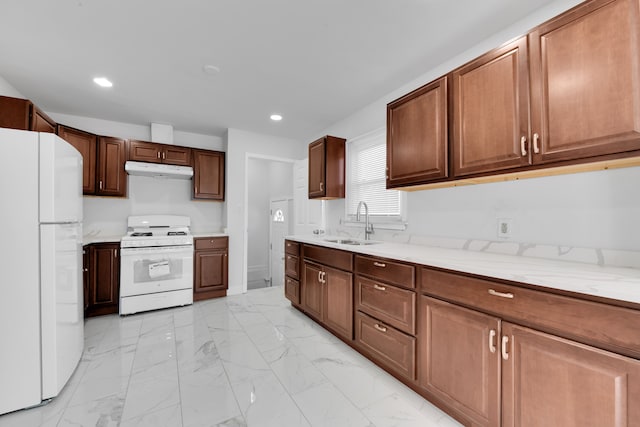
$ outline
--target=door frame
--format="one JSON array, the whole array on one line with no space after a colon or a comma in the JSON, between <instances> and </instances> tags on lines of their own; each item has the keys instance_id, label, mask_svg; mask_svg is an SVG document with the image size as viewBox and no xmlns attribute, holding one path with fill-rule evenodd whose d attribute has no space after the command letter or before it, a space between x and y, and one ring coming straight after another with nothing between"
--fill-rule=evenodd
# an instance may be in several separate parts
<instances>
[{"instance_id":1,"label":"door frame","mask_svg":"<svg viewBox=\"0 0 640 427\"><path fill-rule=\"evenodd\" d=\"M273 161L290 164L292 169L292 177L293 175L293 168L297 159L286 158L246 152L245 154L244 167L244 198L243 202L245 209L244 209L242 241L243 241L242 283L242 293L247 293L247 280L248 276L247 272L248 262L248 211L246 208L248 205L249 181L248 171L250 159L259 160ZM292 180L291 187L291 192L293 195L294 188L294 184Z\"/></svg>"},{"instance_id":2,"label":"door frame","mask_svg":"<svg viewBox=\"0 0 640 427\"><path fill-rule=\"evenodd\" d=\"M269 287L273 286L273 258L272 260L273 252L273 230L272 226L273 222L272 220L273 212L271 211L271 207L274 202L278 202L282 201L287 202L287 211L288 211L286 220L288 233L291 233L293 225L291 220L293 211L293 196L285 196L283 197L278 197L270 198L269 240L270 247L269 252L269 272L270 282ZM284 273L283 278L284 280Z\"/></svg>"}]
</instances>

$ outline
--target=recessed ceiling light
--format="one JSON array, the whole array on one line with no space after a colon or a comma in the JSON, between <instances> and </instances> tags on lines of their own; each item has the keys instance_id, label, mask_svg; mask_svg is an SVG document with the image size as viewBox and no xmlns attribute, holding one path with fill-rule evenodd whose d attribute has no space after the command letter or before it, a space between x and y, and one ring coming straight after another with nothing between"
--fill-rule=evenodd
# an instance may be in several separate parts
<instances>
[{"instance_id":1,"label":"recessed ceiling light","mask_svg":"<svg viewBox=\"0 0 640 427\"><path fill-rule=\"evenodd\" d=\"M105 88L114 86L113 85L113 83L106 78L104 77L97 77L93 79L94 83L95 83L100 86Z\"/></svg>"},{"instance_id":2,"label":"recessed ceiling light","mask_svg":"<svg viewBox=\"0 0 640 427\"><path fill-rule=\"evenodd\" d=\"M278 121L282 120L283 117L281 115L277 114L272 114L270 117L270 119L274 121Z\"/></svg>"},{"instance_id":3,"label":"recessed ceiling light","mask_svg":"<svg viewBox=\"0 0 640 427\"><path fill-rule=\"evenodd\" d=\"M204 65L203 68L204 73L211 75L214 75L220 72L220 68L214 65L206 64L208 65Z\"/></svg>"}]
</instances>

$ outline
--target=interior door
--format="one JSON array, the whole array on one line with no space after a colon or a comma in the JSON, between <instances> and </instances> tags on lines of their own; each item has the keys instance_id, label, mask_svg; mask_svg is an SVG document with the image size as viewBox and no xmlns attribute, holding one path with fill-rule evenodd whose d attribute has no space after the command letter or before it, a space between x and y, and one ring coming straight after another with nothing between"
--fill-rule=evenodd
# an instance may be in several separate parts
<instances>
[{"instance_id":1,"label":"interior door","mask_svg":"<svg viewBox=\"0 0 640 427\"><path fill-rule=\"evenodd\" d=\"M270 254L271 286L282 286L284 283L284 242L285 238L290 232L290 211L289 206L291 203L291 199L283 199L279 200L272 200L270 204Z\"/></svg>"}]
</instances>

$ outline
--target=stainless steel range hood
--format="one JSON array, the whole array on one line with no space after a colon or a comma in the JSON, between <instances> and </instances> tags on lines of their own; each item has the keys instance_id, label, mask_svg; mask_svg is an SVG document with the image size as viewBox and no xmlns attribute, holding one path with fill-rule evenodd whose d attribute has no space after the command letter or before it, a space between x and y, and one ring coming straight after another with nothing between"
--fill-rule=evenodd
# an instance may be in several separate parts
<instances>
[{"instance_id":1,"label":"stainless steel range hood","mask_svg":"<svg viewBox=\"0 0 640 427\"><path fill-rule=\"evenodd\" d=\"M125 164L125 170L129 175L144 176L159 178L174 179L183 179L187 180L193 178L193 168L188 166L181 166L143 162L131 161L127 161Z\"/></svg>"}]
</instances>

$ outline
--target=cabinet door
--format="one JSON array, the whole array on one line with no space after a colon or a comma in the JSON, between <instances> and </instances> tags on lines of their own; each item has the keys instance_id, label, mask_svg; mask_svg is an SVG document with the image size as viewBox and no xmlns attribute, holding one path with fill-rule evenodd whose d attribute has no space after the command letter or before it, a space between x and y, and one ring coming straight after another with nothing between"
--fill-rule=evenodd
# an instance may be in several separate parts
<instances>
[{"instance_id":1,"label":"cabinet door","mask_svg":"<svg viewBox=\"0 0 640 427\"><path fill-rule=\"evenodd\" d=\"M119 273L120 267L118 253L120 245L116 243L100 244L91 245L89 251L89 305L86 312L88 316L114 313L118 313L119 295Z\"/></svg>"},{"instance_id":2,"label":"cabinet door","mask_svg":"<svg viewBox=\"0 0 640 427\"><path fill-rule=\"evenodd\" d=\"M195 261L195 273L194 294L205 292L226 290L228 285L228 274L227 251L196 251L194 257Z\"/></svg>"},{"instance_id":3,"label":"cabinet door","mask_svg":"<svg viewBox=\"0 0 640 427\"><path fill-rule=\"evenodd\" d=\"M96 188L96 158L97 136L93 134L58 124L57 134L66 141L77 149L81 154L83 158L83 194L95 194Z\"/></svg>"},{"instance_id":4,"label":"cabinet door","mask_svg":"<svg viewBox=\"0 0 640 427\"><path fill-rule=\"evenodd\" d=\"M353 340L353 274L327 267L323 267L322 279L324 284L325 294L324 315L323 319L324 323L336 333L348 340Z\"/></svg>"},{"instance_id":5,"label":"cabinet door","mask_svg":"<svg viewBox=\"0 0 640 427\"><path fill-rule=\"evenodd\" d=\"M32 103L31 121L30 130L38 132L55 133L56 131L56 123L51 119L47 115L34 105Z\"/></svg>"},{"instance_id":6,"label":"cabinet door","mask_svg":"<svg viewBox=\"0 0 640 427\"><path fill-rule=\"evenodd\" d=\"M320 267L310 263L304 262L303 286L302 291L302 304L304 311L305 311L320 321L323 319L324 306L324 302L322 278L322 270Z\"/></svg>"},{"instance_id":7,"label":"cabinet door","mask_svg":"<svg viewBox=\"0 0 640 427\"><path fill-rule=\"evenodd\" d=\"M486 54L453 72L453 137L452 142L454 175L458 177L472 174L497 171L521 166L529 164L528 143L527 139L529 132L529 94L528 83L527 38L523 37L507 45Z\"/></svg>"},{"instance_id":8,"label":"cabinet door","mask_svg":"<svg viewBox=\"0 0 640 427\"><path fill-rule=\"evenodd\" d=\"M194 175L193 179L194 191L194 199L224 200L225 182L224 178L225 156L223 152L199 150L193 150L194 162Z\"/></svg>"},{"instance_id":9,"label":"cabinet door","mask_svg":"<svg viewBox=\"0 0 640 427\"><path fill-rule=\"evenodd\" d=\"M640 361L504 322L502 334L508 339L506 350L508 357L503 363L502 381L503 399L503 426L593 427L606 426L640 426L640 406L637 401L640 394Z\"/></svg>"},{"instance_id":10,"label":"cabinet door","mask_svg":"<svg viewBox=\"0 0 640 427\"><path fill-rule=\"evenodd\" d=\"M135 140L129 140L129 154L128 156L129 160L145 162L158 163L162 162L161 156L162 146L161 144Z\"/></svg>"},{"instance_id":11,"label":"cabinet door","mask_svg":"<svg viewBox=\"0 0 640 427\"><path fill-rule=\"evenodd\" d=\"M448 150L447 111L447 78L443 77L389 104L387 108L387 167L386 186L390 188L424 183L448 176L448 163L447 154Z\"/></svg>"},{"instance_id":12,"label":"cabinet door","mask_svg":"<svg viewBox=\"0 0 640 427\"><path fill-rule=\"evenodd\" d=\"M640 80L638 76L640 68L640 19L639 2L635 0L601 0L588 2L576 9L539 27L530 35L532 90L532 132L539 135L538 152L534 152L534 160L540 163L610 154L640 149Z\"/></svg>"},{"instance_id":13,"label":"cabinet door","mask_svg":"<svg viewBox=\"0 0 640 427\"><path fill-rule=\"evenodd\" d=\"M450 402L451 406L463 413L477 425L488 426L497 426L500 422L500 350L498 346L500 334L500 320L490 316L427 297L421 295L420 300L419 346L418 355L419 384L435 396L445 401Z\"/></svg>"},{"instance_id":14,"label":"cabinet door","mask_svg":"<svg viewBox=\"0 0 640 427\"><path fill-rule=\"evenodd\" d=\"M126 156L125 152L126 148L125 140L111 137L106 137L100 136L98 143L98 187L96 190L96 195L126 197L127 177L124 167Z\"/></svg>"},{"instance_id":15,"label":"cabinet door","mask_svg":"<svg viewBox=\"0 0 640 427\"><path fill-rule=\"evenodd\" d=\"M308 154L309 152L309 181L308 194L309 198L324 197L326 189L325 185L326 177L326 169L325 164L326 160L325 149L325 143L324 138L309 145Z\"/></svg>"},{"instance_id":16,"label":"cabinet door","mask_svg":"<svg viewBox=\"0 0 640 427\"><path fill-rule=\"evenodd\" d=\"M161 155L163 163L184 166L191 166L191 149L186 147L174 146L168 145L164 145L162 151L162 155Z\"/></svg>"}]
</instances>

